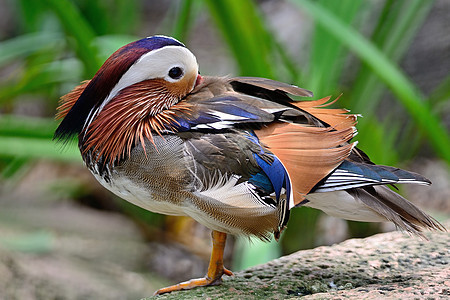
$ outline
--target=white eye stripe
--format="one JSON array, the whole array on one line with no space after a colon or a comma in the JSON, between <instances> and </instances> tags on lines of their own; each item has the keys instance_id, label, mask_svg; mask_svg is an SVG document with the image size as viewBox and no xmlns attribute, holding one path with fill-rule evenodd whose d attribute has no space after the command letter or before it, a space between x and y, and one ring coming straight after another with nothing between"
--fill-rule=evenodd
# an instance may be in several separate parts
<instances>
[{"instance_id":1,"label":"white eye stripe","mask_svg":"<svg viewBox=\"0 0 450 300\"><path fill-rule=\"evenodd\" d=\"M160 49L154 50L143 55L137 60L121 78L104 102L105 104L116 95L121 90L126 87L144 80L156 78L162 78L166 79L168 71L175 66L183 67L185 73L194 68L197 74L198 70L198 65L195 56L186 48L179 46L167 46Z\"/></svg>"}]
</instances>

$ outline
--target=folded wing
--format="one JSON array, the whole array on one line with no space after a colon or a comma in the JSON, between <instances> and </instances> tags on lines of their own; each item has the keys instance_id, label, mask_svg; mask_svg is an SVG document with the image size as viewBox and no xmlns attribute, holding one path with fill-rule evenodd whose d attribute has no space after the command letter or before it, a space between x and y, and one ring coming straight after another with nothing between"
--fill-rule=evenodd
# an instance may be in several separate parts
<instances>
[{"instance_id":1,"label":"folded wing","mask_svg":"<svg viewBox=\"0 0 450 300\"><path fill-rule=\"evenodd\" d=\"M185 99L193 107L190 119L184 127L188 130L242 130L250 132L257 138L259 143L268 149L279 161L286 171L292 183L292 193L294 200L288 208L305 204L348 219L364 221L378 221L389 220L405 230L418 234L422 228L444 229L441 225L405 199L382 185L400 183L410 183L429 184L428 180L422 176L396 168L374 165L364 152L355 147L357 143L350 140L356 135L355 127L357 115L349 114L347 110L328 107L338 99L331 101L329 97L313 101L294 101L288 96L312 96L311 92L294 86L266 79L244 77L246 78L206 79L204 86L198 87L196 95ZM232 87L222 88L217 86L228 86L223 83L229 83Z\"/></svg>"}]
</instances>

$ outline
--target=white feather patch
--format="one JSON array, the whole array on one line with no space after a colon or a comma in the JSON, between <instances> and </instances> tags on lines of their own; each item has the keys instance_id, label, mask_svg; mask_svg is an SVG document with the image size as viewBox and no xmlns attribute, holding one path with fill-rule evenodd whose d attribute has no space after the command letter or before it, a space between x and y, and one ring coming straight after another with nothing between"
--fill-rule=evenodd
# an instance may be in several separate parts
<instances>
[{"instance_id":1,"label":"white feather patch","mask_svg":"<svg viewBox=\"0 0 450 300\"><path fill-rule=\"evenodd\" d=\"M199 192L200 195L212 198L217 200L225 204L236 207L245 208L256 208L265 207L270 205L264 202L255 191L253 186L247 182L243 182L239 184L236 184L239 178L238 176L228 176L220 175L220 177L213 186Z\"/></svg>"},{"instance_id":2,"label":"white feather patch","mask_svg":"<svg viewBox=\"0 0 450 300\"><path fill-rule=\"evenodd\" d=\"M210 111L209 114L210 114L220 119L220 120L233 121L240 121L247 120L248 118L236 115L226 113L218 111Z\"/></svg>"},{"instance_id":3,"label":"white feather patch","mask_svg":"<svg viewBox=\"0 0 450 300\"><path fill-rule=\"evenodd\" d=\"M274 113L283 112L292 108L277 107L275 108L259 108L262 110L268 113Z\"/></svg>"},{"instance_id":4,"label":"white feather patch","mask_svg":"<svg viewBox=\"0 0 450 300\"><path fill-rule=\"evenodd\" d=\"M327 214L336 217L348 220L371 222L383 222L388 220L382 216L358 199L354 197L345 191L334 191L332 192L314 193L308 194L306 198L310 201L304 205L313 208L321 210Z\"/></svg>"},{"instance_id":5,"label":"white feather patch","mask_svg":"<svg viewBox=\"0 0 450 300\"><path fill-rule=\"evenodd\" d=\"M204 124L200 124L193 127L191 128L194 129L212 129L217 130L229 128L233 127L234 123L229 121L222 121L220 122L210 123Z\"/></svg>"}]
</instances>

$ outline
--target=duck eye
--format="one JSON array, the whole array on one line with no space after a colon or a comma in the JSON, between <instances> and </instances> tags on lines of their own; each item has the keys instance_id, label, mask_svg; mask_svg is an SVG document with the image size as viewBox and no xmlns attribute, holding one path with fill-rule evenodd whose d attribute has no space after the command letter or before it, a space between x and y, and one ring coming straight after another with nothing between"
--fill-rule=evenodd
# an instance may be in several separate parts
<instances>
[{"instance_id":1,"label":"duck eye","mask_svg":"<svg viewBox=\"0 0 450 300\"><path fill-rule=\"evenodd\" d=\"M183 74L183 70L179 67L174 67L170 69L168 75L173 79L179 79Z\"/></svg>"}]
</instances>

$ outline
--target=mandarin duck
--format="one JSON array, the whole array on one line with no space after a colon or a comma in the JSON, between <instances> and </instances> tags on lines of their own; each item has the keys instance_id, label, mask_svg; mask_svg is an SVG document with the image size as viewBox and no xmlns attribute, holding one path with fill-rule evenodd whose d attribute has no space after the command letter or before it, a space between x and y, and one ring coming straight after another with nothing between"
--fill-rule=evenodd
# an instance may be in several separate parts
<instances>
[{"instance_id":1,"label":"mandarin duck","mask_svg":"<svg viewBox=\"0 0 450 300\"><path fill-rule=\"evenodd\" d=\"M84 82L62 98L57 117L63 119L55 133L55 139L66 141L76 135L83 160L89 170L104 187L123 199L152 212L170 215L189 216L212 230L213 247L207 276L158 290L156 294L220 283L223 274L233 275L223 264L223 252L227 234L256 237L266 240L273 234L277 240L288 222L290 210L296 207L306 206L319 209L330 215L349 220L375 222L390 221L403 230L420 235L423 229L444 229L439 223L401 196L386 186L401 183L431 184L429 180L418 174L393 167L374 164L352 139L356 134L356 116L343 109L332 109L327 106L334 102L328 98L312 101L294 101L290 96L311 97L312 93L296 86L262 78L244 77L209 77L200 75L196 58L181 42L167 36L152 36L125 45L110 56L91 80Z\"/></svg>"}]
</instances>

